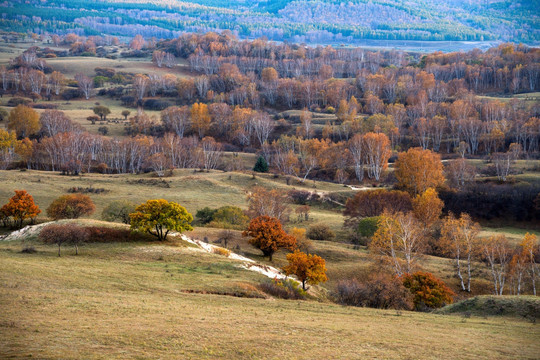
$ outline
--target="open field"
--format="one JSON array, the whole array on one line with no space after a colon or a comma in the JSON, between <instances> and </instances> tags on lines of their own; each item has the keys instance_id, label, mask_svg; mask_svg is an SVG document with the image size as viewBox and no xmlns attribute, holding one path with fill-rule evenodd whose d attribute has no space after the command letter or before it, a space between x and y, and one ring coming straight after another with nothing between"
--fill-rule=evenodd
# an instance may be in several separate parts
<instances>
[{"instance_id":1,"label":"open field","mask_svg":"<svg viewBox=\"0 0 540 360\"><path fill-rule=\"evenodd\" d=\"M20 254L21 243L4 241L0 246L0 287L0 308L4 309L0 327L0 355L5 358L104 358L111 359L136 358L280 358L391 358L396 359L477 358L494 359L513 358L534 359L540 351L538 327L525 321L513 318L491 318L448 316L344 307L323 302L246 298L184 292L192 290L231 293L238 291L257 293L256 285L263 277L237 268L230 260L188 248L158 244L91 244L83 247L79 256L72 255L72 249L65 248L63 257L56 257L56 247L36 245L37 254Z\"/></svg>"},{"instance_id":2,"label":"open field","mask_svg":"<svg viewBox=\"0 0 540 360\"><path fill-rule=\"evenodd\" d=\"M157 178L152 173L139 175L121 174L86 174L77 177L63 176L57 173L41 171L1 171L0 203L11 197L14 189L25 189L34 196L36 202L44 211L51 201L65 193L72 187L90 187L106 189L105 193L91 195L97 209L92 218L100 218L102 209L113 200L129 200L135 202L144 202L151 196L162 198L181 203L193 214L197 210L207 206L214 208L227 205L238 206L246 210L247 206L246 195L250 188L257 186L280 189L286 192L293 189L301 189L320 193L335 192L353 193L350 189L334 183L307 181L303 184L294 180L291 185L287 185L284 177L275 178L270 174L258 174L254 177L249 173L213 171L208 173L185 169L174 171L173 177ZM313 209L311 214L312 222L324 221L329 223L337 230L342 226L343 218L342 214L322 209ZM244 165L252 167L255 161L255 155L242 154L241 161Z\"/></svg>"}]
</instances>

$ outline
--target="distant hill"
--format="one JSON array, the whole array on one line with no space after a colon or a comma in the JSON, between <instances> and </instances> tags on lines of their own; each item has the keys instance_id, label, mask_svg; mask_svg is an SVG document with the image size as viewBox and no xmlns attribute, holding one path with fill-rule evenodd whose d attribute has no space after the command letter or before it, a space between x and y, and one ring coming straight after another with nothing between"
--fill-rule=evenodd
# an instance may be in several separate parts
<instances>
[{"instance_id":1,"label":"distant hill","mask_svg":"<svg viewBox=\"0 0 540 360\"><path fill-rule=\"evenodd\" d=\"M132 36L139 33L147 37L167 38L176 36L183 32L197 32L230 30L240 36L249 38L265 36L271 40L313 43L354 43L360 40L482 41L505 41L535 43L540 42L540 0L417 0L413 1L399 0L299 0L295 1L279 0L185 0L49 0L16 0L0 4L0 29L21 32L76 32L82 35L107 34L119 36Z\"/></svg>"}]
</instances>

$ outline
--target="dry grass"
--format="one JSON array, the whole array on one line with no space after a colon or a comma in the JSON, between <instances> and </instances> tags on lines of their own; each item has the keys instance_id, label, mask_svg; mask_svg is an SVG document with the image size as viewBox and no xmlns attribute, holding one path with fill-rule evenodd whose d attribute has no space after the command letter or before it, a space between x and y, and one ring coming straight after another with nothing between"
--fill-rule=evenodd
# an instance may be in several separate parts
<instances>
[{"instance_id":1,"label":"dry grass","mask_svg":"<svg viewBox=\"0 0 540 360\"><path fill-rule=\"evenodd\" d=\"M105 244L84 246L81 256L66 255L60 258L55 257L55 247L37 246L38 254L19 254L20 244L0 243L0 261L3 269L0 273L0 307L3 313L0 323L0 356L6 358L125 359L130 358L233 358L238 359L277 358L391 358L395 359L436 358L535 358L540 350L537 326L510 318L471 318L344 307L325 303L244 298L185 292L191 290L211 292L255 292L254 287L261 276L237 268L227 258L184 248L173 248L159 244Z\"/></svg>"}]
</instances>

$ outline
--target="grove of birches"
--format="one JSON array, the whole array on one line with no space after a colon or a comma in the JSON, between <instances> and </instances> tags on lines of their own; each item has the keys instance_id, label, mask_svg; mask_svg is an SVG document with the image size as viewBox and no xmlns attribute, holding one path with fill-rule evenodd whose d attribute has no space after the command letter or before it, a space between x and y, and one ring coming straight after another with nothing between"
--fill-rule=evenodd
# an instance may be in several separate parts
<instances>
[{"instance_id":1,"label":"grove of birches","mask_svg":"<svg viewBox=\"0 0 540 360\"><path fill-rule=\"evenodd\" d=\"M0 88L6 108L0 110L0 168L13 171L29 169L84 177L86 173L119 174L153 173L157 177L170 177L174 168L204 172L268 172L292 185L289 192L259 188L247 196L248 210L237 213L237 228L270 259L278 248L291 250L285 272L298 275L303 285L325 282L324 260L306 250L306 234L298 229L288 230L292 203L307 220L313 193L291 189L293 184L327 181L358 189L348 198L324 199L343 211L345 231L332 240L365 246L380 265L369 281L382 281L379 272L390 276L383 279L397 292L402 283L411 290L417 284L440 291L437 299L426 297L414 302L416 307L437 307L470 293L537 294L540 255L538 238L529 232L515 245L503 235L480 237L481 224L500 219L533 227L540 221L540 184L515 181L519 161L540 158L540 102L528 100L526 94L540 91L540 49L507 43L482 51L422 54L402 51L312 46L270 42L265 39L239 40L228 30L221 33L187 34L171 40L145 39L139 35L125 42L111 36L33 35L40 45L29 48L0 69ZM47 65L48 60L67 56L104 57L111 59L152 59L154 71L136 74L105 67L95 67L93 76L78 74L71 78ZM23 221L39 215L26 194L19 193L0 212L4 226L23 227ZM459 285L450 289L431 274L428 266L419 267L419 259L428 255L452 259ZM57 108L57 102L91 101L93 110L86 121L100 130L92 134ZM167 237L168 230L189 230L192 216L181 209L161 206L186 224L164 223L159 241ZM159 205L148 203L134 208L125 221L145 230L143 210ZM351 279L338 283L338 300L355 305L347 296L355 285ZM328 240L334 234L322 224L306 233L313 240ZM240 167L239 153L256 154L253 170ZM480 267L487 274L492 288L475 288ZM99 103L105 99L120 101L124 110L117 113ZM124 135L111 136L107 125L113 121L124 125ZM311 264L312 274L302 276L295 264ZM49 218L82 217L59 214L52 209ZM275 240L271 245L255 241L266 236ZM411 308L411 304L399 305L396 301L389 306ZM172 70L184 65L183 76Z\"/></svg>"}]
</instances>

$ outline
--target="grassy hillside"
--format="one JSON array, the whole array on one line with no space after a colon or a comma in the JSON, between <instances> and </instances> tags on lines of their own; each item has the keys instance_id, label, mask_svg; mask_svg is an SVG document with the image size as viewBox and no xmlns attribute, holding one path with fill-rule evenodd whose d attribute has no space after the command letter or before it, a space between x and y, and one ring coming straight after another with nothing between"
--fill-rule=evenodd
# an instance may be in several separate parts
<instances>
[{"instance_id":1,"label":"grassy hillside","mask_svg":"<svg viewBox=\"0 0 540 360\"><path fill-rule=\"evenodd\" d=\"M292 301L212 295L211 292L257 294L256 286L263 276L237 268L233 262L217 255L207 254L188 247L143 243L86 245L79 256L72 255L72 249L65 249L63 257L57 258L55 246L36 245L37 254L23 254L19 252L22 244L18 242L0 242L0 287L0 304L3 314L0 324L0 358L101 358L114 359L135 358L276 358L388 358L399 359L422 358L534 358L540 351L538 327L528 322L511 318L469 318L429 314L353 308L310 301ZM208 294L189 293L194 289Z\"/></svg>"},{"instance_id":2,"label":"grassy hillside","mask_svg":"<svg viewBox=\"0 0 540 360\"><path fill-rule=\"evenodd\" d=\"M511 316L526 319L532 322L537 322L540 318L540 298L533 296L480 296L468 299L447 306L435 312L442 314L459 314L467 316L475 315L476 316Z\"/></svg>"}]
</instances>

